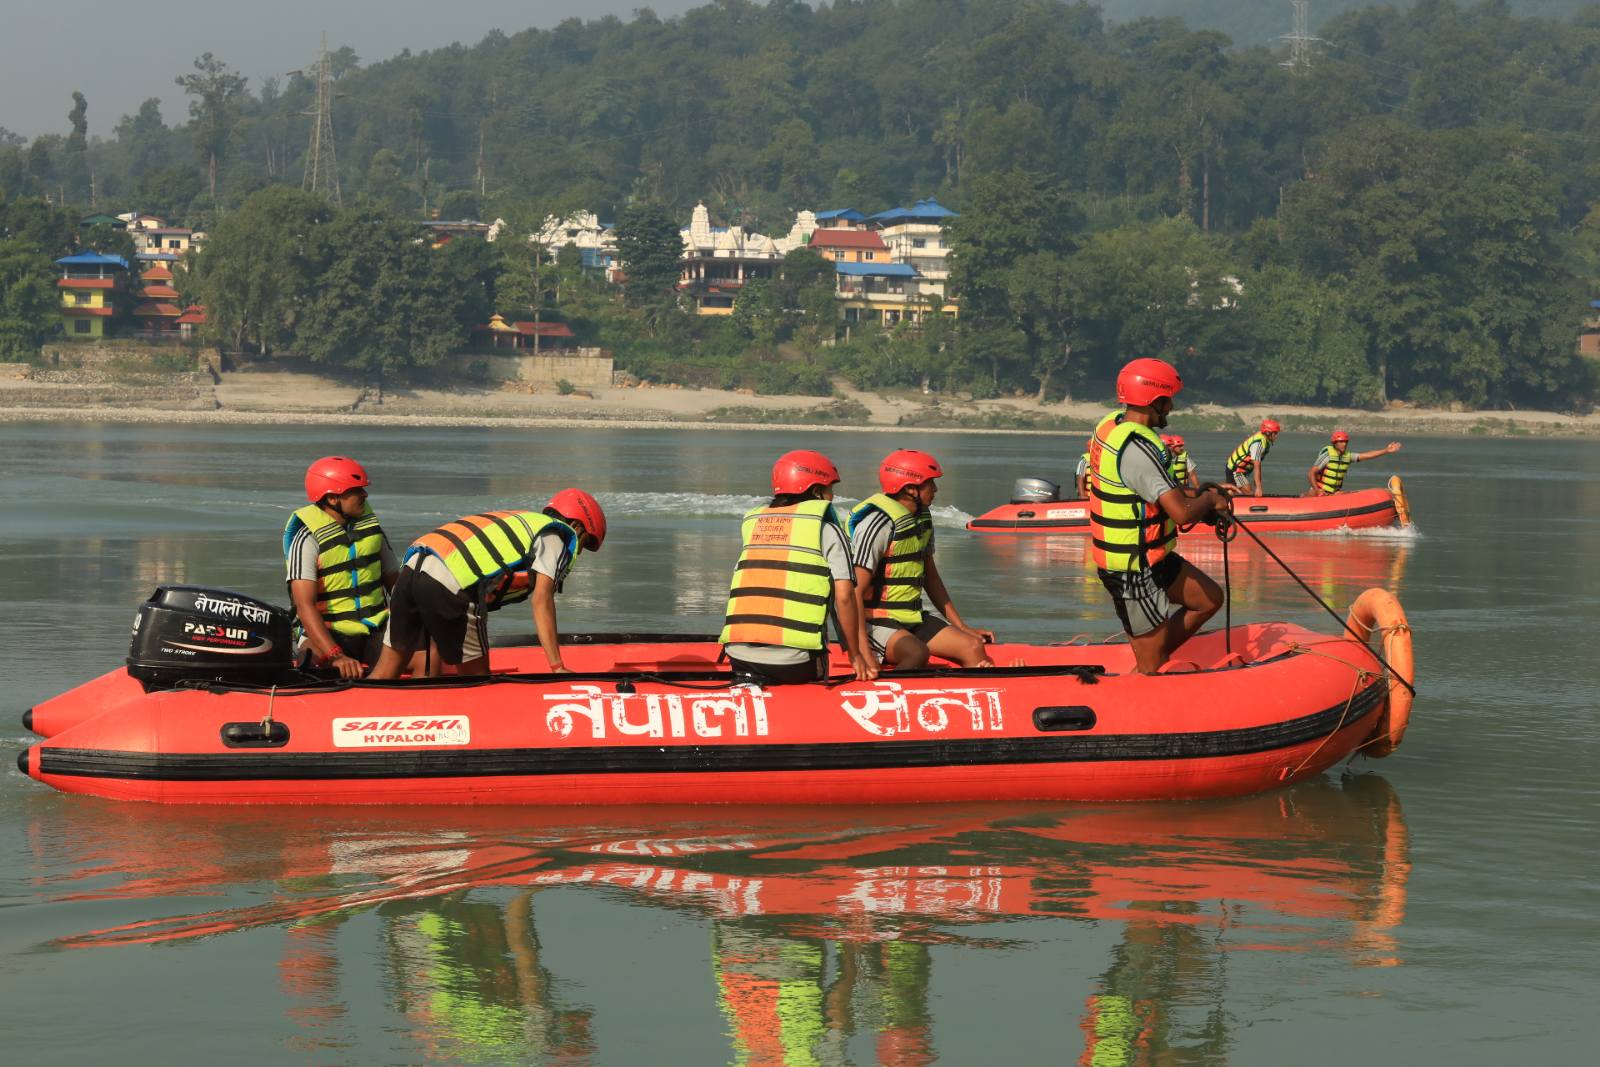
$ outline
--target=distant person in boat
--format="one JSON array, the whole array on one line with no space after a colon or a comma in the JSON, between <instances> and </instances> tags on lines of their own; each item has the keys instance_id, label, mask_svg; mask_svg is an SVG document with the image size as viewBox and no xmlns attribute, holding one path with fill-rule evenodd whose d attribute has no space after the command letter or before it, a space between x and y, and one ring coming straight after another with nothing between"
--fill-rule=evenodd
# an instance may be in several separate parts
<instances>
[{"instance_id":1,"label":"distant person in boat","mask_svg":"<svg viewBox=\"0 0 1600 1067\"><path fill-rule=\"evenodd\" d=\"M837 620L857 680L870 681L879 673L857 605L846 533L831 502L839 476L834 464L819 452L798 449L778 458L771 475L773 496L769 503L746 512L741 526L742 546L730 587L725 624L720 640L736 673L769 684L804 683L823 679L828 675L827 622L831 613Z\"/></svg>"},{"instance_id":2,"label":"distant person in boat","mask_svg":"<svg viewBox=\"0 0 1600 1067\"><path fill-rule=\"evenodd\" d=\"M1076 495L1078 499L1088 499L1088 479L1089 453L1086 449L1078 461L1075 473L1075 479Z\"/></svg>"},{"instance_id":3,"label":"distant person in boat","mask_svg":"<svg viewBox=\"0 0 1600 1067\"><path fill-rule=\"evenodd\" d=\"M1167 448L1170 460L1169 469L1178 485L1191 488L1198 488L1199 483L1197 473L1188 455L1184 438L1179 435L1162 435L1161 440Z\"/></svg>"},{"instance_id":4,"label":"distant person in boat","mask_svg":"<svg viewBox=\"0 0 1600 1067\"><path fill-rule=\"evenodd\" d=\"M1160 359L1144 358L1130 361L1117 376L1117 397L1126 410L1109 414L1097 425L1091 449L1090 532L1093 558L1132 647L1138 672L1152 674L1222 606L1222 592L1216 583L1175 552L1176 526L1207 520L1230 507L1228 494L1216 485L1197 490L1179 486L1169 470L1166 450L1156 431L1165 427L1183 383L1176 369Z\"/></svg>"},{"instance_id":5,"label":"distant person in boat","mask_svg":"<svg viewBox=\"0 0 1600 1067\"><path fill-rule=\"evenodd\" d=\"M407 551L392 596L391 615L382 656L370 676L375 679L396 679L407 659L432 639L443 667L458 675L480 675L489 673L486 613L531 598L534 625L551 672L565 673L554 600L580 551L598 551L606 536L606 518L597 500L584 490L569 488L555 494L542 511L514 510L490 512L457 519L418 539Z\"/></svg>"},{"instance_id":6,"label":"distant person in boat","mask_svg":"<svg viewBox=\"0 0 1600 1067\"><path fill-rule=\"evenodd\" d=\"M1227 475L1236 487L1258 497L1265 494L1263 462L1281 430L1281 424L1276 420L1268 418L1261 421L1257 431L1248 437L1230 454L1227 465ZM1249 464L1243 463L1246 459L1251 460Z\"/></svg>"},{"instance_id":7,"label":"distant person in boat","mask_svg":"<svg viewBox=\"0 0 1600 1067\"><path fill-rule=\"evenodd\" d=\"M286 581L306 647L316 665L336 669L343 679L356 679L377 662L382 649L382 634L389 615L388 591L394 586L400 568L368 499L369 477L361 464L345 456L326 456L309 465L304 482L307 504L294 512L285 525L282 542L286 561Z\"/></svg>"},{"instance_id":8,"label":"distant person in boat","mask_svg":"<svg viewBox=\"0 0 1600 1067\"><path fill-rule=\"evenodd\" d=\"M932 654L967 667L994 667L985 646L995 638L991 631L971 627L962 620L936 565L931 509L943 471L934 456L915 450L899 450L887 456L878 469L881 492L862 501L850 514L850 527L857 599L865 618L873 648L886 664L907 668L923 667ZM923 612L924 590L939 615Z\"/></svg>"},{"instance_id":9,"label":"distant person in boat","mask_svg":"<svg viewBox=\"0 0 1600 1067\"><path fill-rule=\"evenodd\" d=\"M1310 496L1331 495L1341 491L1349 468L1353 463L1368 461L1397 452L1403 447L1397 442L1392 442L1383 448L1356 454L1349 453L1349 434L1342 430L1335 430L1331 436L1329 445L1323 447L1308 472L1309 490L1305 495Z\"/></svg>"}]
</instances>

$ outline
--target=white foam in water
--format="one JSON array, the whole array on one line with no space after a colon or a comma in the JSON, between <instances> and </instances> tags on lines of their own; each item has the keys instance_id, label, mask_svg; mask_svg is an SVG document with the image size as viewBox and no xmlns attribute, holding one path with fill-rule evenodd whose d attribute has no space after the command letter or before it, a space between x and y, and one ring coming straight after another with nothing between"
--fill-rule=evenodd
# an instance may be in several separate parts
<instances>
[{"instance_id":1,"label":"white foam in water","mask_svg":"<svg viewBox=\"0 0 1600 1067\"><path fill-rule=\"evenodd\" d=\"M767 502L769 497L738 494L718 494L687 492L623 492L600 494L598 498L609 515L670 515L713 517L741 517L748 511ZM964 528L973 516L955 507L936 505L932 510L936 526ZM838 509L846 512L860 500L842 496L835 499Z\"/></svg>"}]
</instances>

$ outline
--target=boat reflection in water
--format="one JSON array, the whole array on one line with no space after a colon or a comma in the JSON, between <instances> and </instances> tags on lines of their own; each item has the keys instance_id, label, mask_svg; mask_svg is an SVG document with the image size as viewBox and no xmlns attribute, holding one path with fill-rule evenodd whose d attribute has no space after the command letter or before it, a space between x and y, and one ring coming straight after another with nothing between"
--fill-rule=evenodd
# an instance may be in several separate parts
<instances>
[{"instance_id":1,"label":"boat reflection in water","mask_svg":"<svg viewBox=\"0 0 1600 1067\"><path fill-rule=\"evenodd\" d=\"M936 1059L931 997L935 945L957 954L1010 952L1028 924L1089 923L1120 934L1107 959L1087 961L1077 948L1059 965L1079 968L1094 992L1058 1022L1063 1059L1080 1051L1088 1064L1154 1062L1167 1050L1220 1053L1229 1046L1225 956L1240 949L1331 952L1357 967L1395 965L1409 870L1407 832L1398 799L1383 777L1363 775L1311 780L1274 793L1221 801L1103 806L1018 805L851 809L569 809L202 810L96 805L35 828L34 847L70 876L53 899L131 902L219 894L271 902L133 922L59 939L52 946L90 950L281 928L283 1006L308 1048L332 1048L347 1023L342 953L378 959L395 1013L409 1024L418 1054L445 1060L583 1057L596 1049L605 1019L630 1010L551 972L535 920L546 893L599 892L608 907L663 908L712 927L714 984L735 1063L840 1062L858 1058L845 1045L869 1040L883 1063L920 1063ZM356 923L337 937L341 922L376 915L381 947ZM633 965L681 973L680 962L643 957ZM1073 935L1057 925L1049 942Z\"/></svg>"}]
</instances>

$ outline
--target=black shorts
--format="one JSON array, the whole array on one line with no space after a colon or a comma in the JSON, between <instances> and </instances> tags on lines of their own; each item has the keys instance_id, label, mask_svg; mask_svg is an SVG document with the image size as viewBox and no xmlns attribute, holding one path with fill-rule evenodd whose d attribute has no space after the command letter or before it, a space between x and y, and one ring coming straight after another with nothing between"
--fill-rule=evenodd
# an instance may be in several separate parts
<instances>
[{"instance_id":1,"label":"black shorts","mask_svg":"<svg viewBox=\"0 0 1600 1067\"><path fill-rule=\"evenodd\" d=\"M363 634L343 634L336 632L332 634L339 648L345 655L358 661L369 667L376 665L384 645L384 628L378 628Z\"/></svg>"},{"instance_id":2,"label":"black shorts","mask_svg":"<svg viewBox=\"0 0 1600 1067\"><path fill-rule=\"evenodd\" d=\"M449 590L431 576L412 567L403 567L390 598L390 620L384 643L406 656L427 647L429 640L436 644L441 662L457 666L462 662L469 624L478 628L477 649L488 649L484 610L472 611L473 601L469 593Z\"/></svg>"},{"instance_id":3,"label":"black shorts","mask_svg":"<svg viewBox=\"0 0 1600 1067\"><path fill-rule=\"evenodd\" d=\"M1130 572L1098 571L1100 579L1110 594L1124 631L1134 637L1143 636L1164 625L1182 607L1170 598L1167 592L1179 576L1185 561L1178 553L1170 551L1150 569Z\"/></svg>"},{"instance_id":4,"label":"black shorts","mask_svg":"<svg viewBox=\"0 0 1600 1067\"><path fill-rule=\"evenodd\" d=\"M914 626L887 619L879 619L869 620L868 632L870 641L875 652L881 660L886 654L887 647L897 632L907 631L927 645L937 634L948 628L948 623L937 615L924 614L921 622Z\"/></svg>"},{"instance_id":5,"label":"black shorts","mask_svg":"<svg viewBox=\"0 0 1600 1067\"><path fill-rule=\"evenodd\" d=\"M826 652L816 652L804 663L777 665L748 662L729 655L729 661L734 673L736 682L748 680L763 684L798 684L818 681L827 678L828 658Z\"/></svg>"}]
</instances>

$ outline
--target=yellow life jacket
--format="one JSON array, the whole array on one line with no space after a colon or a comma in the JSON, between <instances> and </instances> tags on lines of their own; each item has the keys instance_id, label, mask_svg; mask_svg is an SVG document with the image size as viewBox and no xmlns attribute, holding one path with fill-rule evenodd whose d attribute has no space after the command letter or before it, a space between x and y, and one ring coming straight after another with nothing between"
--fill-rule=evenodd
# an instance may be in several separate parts
<instances>
[{"instance_id":1,"label":"yellow life jacket","mask_svg":"<svg viewBox=\"0 0 1600 1067\"><path fill-rule=\"evenodd\" d=\"M1189 459L1187 452L1171 452L1171 461L1169 469L1175 481L1181 486L1188 483Z\"/></svg>"},{"instance_id":2,"label":"yellow life jacket","mask_svg":"<svg viewBox=\"0 0 1600 1067\"><path fill-rule=\"evenodd\" d=\"M318 504L307 504L294 512L286 524L283 537L284 554L288 557L296 534L303 526L317 542L317 601L323 620L335 634L364 635L382 626L389 616L387 594L383 581L381 560L384 537L376 515L368 504L359 517L347 524L330 517Z\"/></svg>"},{"instance_id":3,"label":"yellow life jacket","mask_svg":"<svg viewBox=\"0 0 1600 1067\"><path fill-rule=\"evenodd\" d=\"M406 560L419 553L435 554L446 566L464 591L483 587L487 607L492 610L529 598L533 586L526 573L532 560L537 539L549 529L561 534L568 556L557 569L560 574L581 551L576 532L564 522L534 511L497 511L459 518L417 539L406 552Z\"/></svg>"},{"instance_id":4,"label":"yellow life jacket","mask_svg":"<svg viewBox=\"0 0 1600 1067\"><path fill-rule=\"evenodd\" d=\"M1348 448L1342 453L1335 450L1330 445L1324 447L1322 455L1327 457L1319 481L1319 488L1323 494L1336 494L1341 488L1349 468L1355 460Z\"/></svg>"},{"instance_id":5,"label":"yellow life jacket","mask_svg":"<svg viewBox=\"0 0 1600 1067\"><path fill-rule=\"evenodd\" d=\"M892 523L890 538L873 579L874 596L864 603L869 620L886 620L911 626L920 625L923 620L922 593L925 579L927 550L933 536L932 518L927 512L915 513L886 493L878 493L861 502L851 513L849 522L852 535L870 511L879 510L886 514Z\"/></svg>"},{"instance_id":6,"label":"yellow life jacket","mask_svg":"<svg viewBox=\"0 0 1600 1067\"><path fill-rule=\"evenodd\" d=\"M1250 457L1251 445L1259 441L1262 447L1260 460L1264 460L1272 445L1272 441L1264 434L1258 431L1247 437L1234 451L1229 457L1227 463L1227 473L1231 475L1238 472L1240 461Z\"/></svg>"},{"instance_id":7,"label":"yellow life jacket","mask_svg":"<svg viewBox=\"0 0 1600 1067\"><path fill-rule=\"evenodd\" d=\"M1166 555L1176 538L1176 526L1155 502L1147 502L1120 481L1119 459L1123 450L1135 435L1149 442L1164 456L1165 448L1157 434L1140 423L1123 420L1121 412L1112 412L1097 425L1091 447L1090 488L1090 530L1093 560L1100 569L1116 572L1133 572L1150 568Z\"/></svg>"},{"instance_id":8,"label":"yellow life jacket","mask_svg":"<svg viewBox=\"0 0 1600 1067\"><path fill-rule=\"evenodd\" d=\"M761 506L747 512L741 524L742 548L732 578L721 643L763 644L815 651L825 646L825 631L833 589L833 579L822 549L823 526L837 522L830 501L814 499L783 507Z\"/></svg>"}]
</instances>

